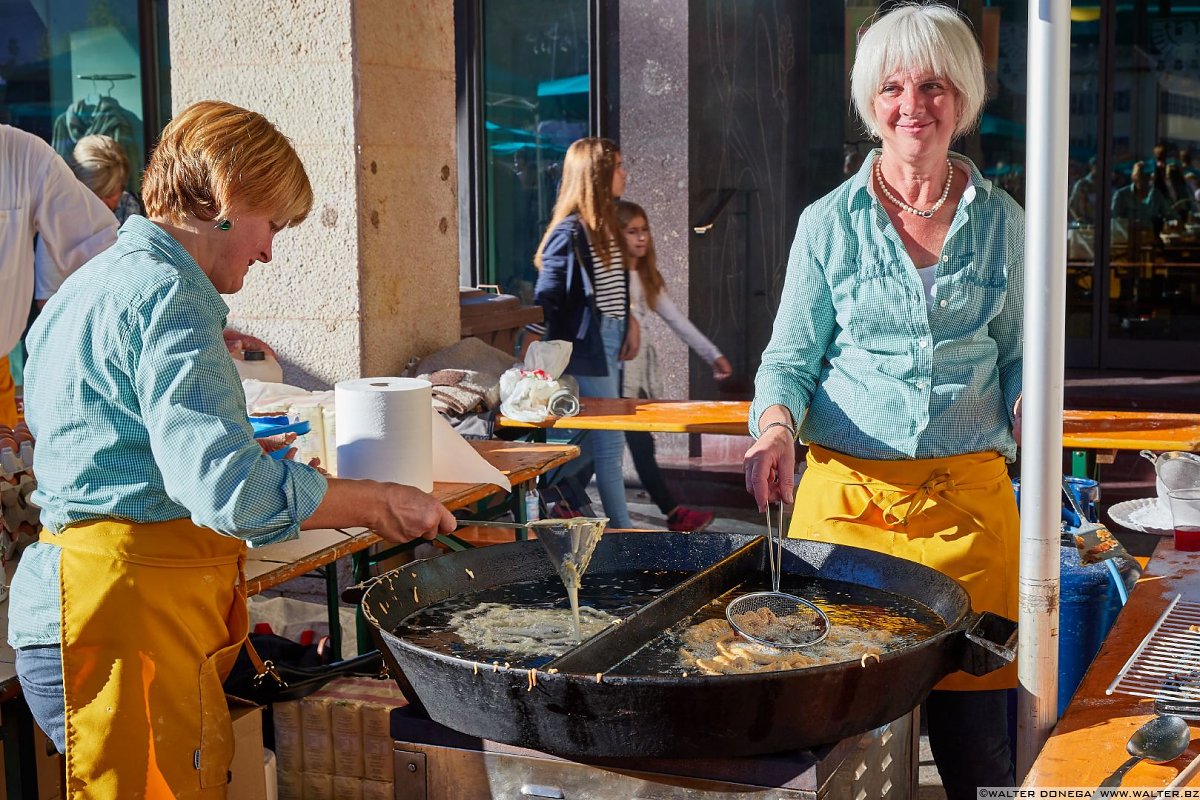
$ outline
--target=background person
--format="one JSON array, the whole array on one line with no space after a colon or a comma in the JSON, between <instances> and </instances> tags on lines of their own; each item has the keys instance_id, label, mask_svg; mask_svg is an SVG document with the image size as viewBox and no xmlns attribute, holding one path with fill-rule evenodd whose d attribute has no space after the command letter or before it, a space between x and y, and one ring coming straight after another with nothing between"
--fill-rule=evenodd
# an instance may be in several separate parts
<instances>
[{"instance_id":1,"label":"background person","mask_svg":"<svg viewBox=\"0 0 1200 800\"><path fill-rule=\"evenodd\" d=\"M71 169L78 180L97 197L113 213L119 226L133 214L143 214L140 201L124 189L129 177L130 167L123 148L116 140L104 135L89 135L80 139L73 148ZM35 298L42 305L53 294L69 274L82 264L65 264L52 257L48 251L44 237L39 237L35 252L36 281Z\"/></svg>"},{"instance_id":2,"label":"background person","mask_svg":"<svg viewBox=\"0 0 1200 800\"><path fill-rule=\"evenodd\" d=\"M68 794L101 797L223 797L234 740L221 683L246 639L245 548L294 537L300 529L365 525L392 542L453 530L454 519L431 495L397 483L328 479L308 465L270 459L253 437L238 376L223 340L222 326L229 309L219 295L238 292L254 262L270 262L275 234L306 219L313 197L305 171L287 139L260 114L208 100L183 109L165 129L147 167L143 185L149 217L131 216L121 228L118 243L69 276L29 333L28 421L38 441L36 504L42 508L42 538L24 552L11 587L8 640L16 650L16 671L36 721L66 755Z\"/></svg>"},{"instance_id":3,"label":"background person","mask_svg":"<svg viewBox=\"0 0 1200 800\"><path fill-rule=\"evenodd\" d=\"M117 223L102 202L77 181L70 169L50 146L34 135L7 125L0 125L0 295L0 423L11 427L17 424L15 390L8 355L17 345L26 326L33 301L35 285L57 285L55 276L44 276L35 271L33 240L36 233L57 264L63 264L68 273L115 242Z\"/></svg>"},{"instance_id":4,"label":"background person","mask_svg":"<svg viewBox=\"0 0 1200 800\"><path fill-rule=\"evenodd\" d=\"M968 159L948 151L951 140L976 126L986 93L980 46L960 14L942 4L904 5L880 17L862 37L851 75L855 109L881 148L872 152L856 175L802 212L792 248L779 312L757 376L750 423L757 440L745 456L746 483L761 509L774 500L795 501L790 536L863 547L929 565L959 582L970 596L973 609L1018 618L1019 519L1005 463L1016 459L1015 429L1022 363L1023 212L1013 199L986 180ZM1015 687L1016 663L978 679L958 671L941 681L926 702L931 747L949 800L975 799L977 786L1012 786L1013 769L1008 738L1006 690ZM797 437L809 445L808 465L793 499L794 447Z\"/></svg>"},{"instance_id":5,"label":"background person","mask_svg":"<svg viewBox=\"0 0 1200 800\"><path fill-rule=\"evenodd\" d=\"M630 281L631 309L641 324L650 312L658 314L679 338L709 364L717 382L732 376L732 366L720 351L678 308L669 296L664 279L658 269L654 243L645 210L637 204L622 200L617 203L617 217L625 241L629 272L637 276ZM706 528L715 517L711 512L695 510L679 505L666 483L657 464L653 434L645 431L628 431L625 436L640 481L652 500L666 517L668 530L677 531L697 531ZM656 351L645 335L645 325L640 325L643 333L638 354L625 364L623 390L624 397L641 398L662 397Z\"/></svg>"},{"instance_id":6,"label":"background person","mask_svg":"<svg viewBox=\"0 0 1200 800\"><path fill-rule=\"evenodd\" d=\"M575 141L568 149L563 164L563 176L552 217L533 261L539 270L534 292L534 301L544 309L544 324L530 329L547 339L573 342L572 356L565 371L577 379L582 397L620 398L620 361L629 359L638 351L639 327L629 308L629 272L625 269L622 239L615 212L615 201L623 192L627 176L619 149L610 139L586 138ZM633 527L627 508L622 462L626 436L620 431L589 431L582 441L582 458L594 464L599 494L611 528L622 529Z\"/></svg>"}]
</instances>

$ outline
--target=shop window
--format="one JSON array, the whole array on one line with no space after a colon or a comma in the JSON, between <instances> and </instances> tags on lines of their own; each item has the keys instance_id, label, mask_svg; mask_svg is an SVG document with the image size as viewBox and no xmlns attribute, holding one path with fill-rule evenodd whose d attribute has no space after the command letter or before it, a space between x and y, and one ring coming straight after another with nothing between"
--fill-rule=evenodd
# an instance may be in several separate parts
<instances>
[{"instance_id":1,"label":"shop window","mask_svg":"<svg viewBox=\"0 0 1200 800\"><path fill-rule=\"evenodd\" d=\"M165 19L166 0L0 0L0 19L4 20L0 61L0 122L38 134L67 159L77 139L95 133L110 135L121 143L132 166L127 190L138 192L148 141L158 131L158 111L162 99L161 60L156 52L146 59L142 42L157 40L159 22Z\"/></svg>"},{"instance_id":2,"label":"shop window","mask_svg":"<svg viewBox=\"0 0 1200 800\"><path fill-rule=\"evenodd\" d=\"M474 274L483 283L498 284L504 292L515 294L530 303L536 274L531 260L552 213L566 149L575 140L589 134L589 2L583 0L490 0L475 8L481 32L482 69L480 73L478 161L481 206L478 220L480 243Z\"/></svg>"}]
</instances>

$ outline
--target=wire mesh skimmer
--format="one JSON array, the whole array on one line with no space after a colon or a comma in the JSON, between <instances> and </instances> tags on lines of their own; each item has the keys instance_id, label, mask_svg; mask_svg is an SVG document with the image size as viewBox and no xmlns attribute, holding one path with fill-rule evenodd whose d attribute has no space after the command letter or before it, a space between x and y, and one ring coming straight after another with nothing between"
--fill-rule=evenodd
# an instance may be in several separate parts
<instances>
[{"instance_id":1,"label":"wire mesh skimmer","mask_svg":"<svg viewBox=\"0 0 1200 800\"><path fill-rule=\"evenodd\" d=\"M766 545L771 574L771 591L749 593L736 598L726 606L726 619L737 633L754 643L774 648L789 649L812 646L826 638L830 630L830 621L825 612L809 601L791 594L780 591L783 548L783 502L779 501L777 526L772 527L770 503L766 510Z\"/></svg>"}]
</instances>

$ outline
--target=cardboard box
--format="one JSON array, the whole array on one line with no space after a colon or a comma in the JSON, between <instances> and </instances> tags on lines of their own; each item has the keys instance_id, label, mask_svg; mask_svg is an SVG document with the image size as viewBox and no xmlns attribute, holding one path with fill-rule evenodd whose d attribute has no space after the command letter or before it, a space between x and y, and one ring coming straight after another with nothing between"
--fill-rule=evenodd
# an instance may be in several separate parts
<instances>
[{"instance_id":1,"label":"cardboard box","mask_svg":"<svg viewBox=\"0 0 1200 800\"><path fill-rule=\"evenodd\" d=\"M232 778L227 791L228 797L240 800L267 800L262 729L262 707L233 696L227 696L233 726L234 740L234 755L230 770Z\"/></svg>"}]
</instances>

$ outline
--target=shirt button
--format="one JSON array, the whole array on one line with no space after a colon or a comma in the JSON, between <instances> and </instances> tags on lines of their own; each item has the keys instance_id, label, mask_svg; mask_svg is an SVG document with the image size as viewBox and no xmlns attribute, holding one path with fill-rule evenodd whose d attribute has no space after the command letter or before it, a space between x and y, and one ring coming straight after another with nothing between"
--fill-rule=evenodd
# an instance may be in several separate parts
<instances>
[{"instance_id":1,"label":"shirt button","mask_svg":"<svg viewBox=\"0 0 1200 800\"><path fill-rule=\"evenodd\" d=\"M948 304L947 300L943 299L939 301L939 306L943 308L945 308Z\"/></svg>"},{"instance_id":2,"label":"shirt button","mask_svg":"<svg viewBox=\"0 0 1200 800\"><path fill-rule=\"evenodd\" d=\"M944 262L948 262L950 260L950 256L948 255L943 255L942 257L942 261Z\"/></svg>"},{"instance_id":3,"label":"shirt button","mask_svg":"<svg viewBox=\"0 0 1200 800\"><path fill-rule=\"evenodd\" d=\"M926 385L924 381L918 381L916 384L916 388L920 390L924 389Z\"/></svg>"},{"instance_id":4,"label":"shirt button","mask_svg":"<svg viewBox=\"0 0 1200 800\"><path fill-rule=\"evenodd\" d=\"M919 341L919 347L924 349L928 346L928 342L926 339L922 339L920 340Z\"/></svg>"}]
</instances>

